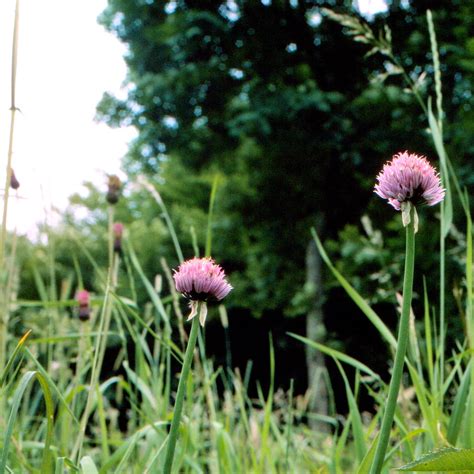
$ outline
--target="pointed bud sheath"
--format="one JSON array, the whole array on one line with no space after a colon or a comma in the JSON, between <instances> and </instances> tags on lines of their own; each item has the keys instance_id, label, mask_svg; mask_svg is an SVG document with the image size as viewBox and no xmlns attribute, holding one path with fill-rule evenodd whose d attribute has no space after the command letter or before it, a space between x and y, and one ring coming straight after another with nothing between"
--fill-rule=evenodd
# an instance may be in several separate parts
<instances>
[{"instance_id":1,"label":"pointed bud sheath","mask_svg":"<svg viewBox=\"0 0 474 474\"><path fill-rule=\"evenodd\" d=\"M108 203L113 205L117 203L119 199L122 185L120 179L115 175L110 175L108 178L108 189L106 197L106 199Z\"/></svg>"},{"instance_id":2,"label":"pointed bud sheath","mask_svg":"<svg viewBox=\"0 0 474 474\"><path fill-rule=\"evenodd\" d=\"M395 209L402 212L402 222L405 227L411 222L410 213L412 206L414 207L415 230L418 226L418 219L416 211L416 205L421 204L432 206L442 201L445 195L445 191L442 186L439 174L426 158L406 152L395 154L391 161L387 162L377 177L377 183L373 191L382 198L387 200Z\"/></svg>"},{"instance_id":3,"label":"pointed bud sheath","mask_svg":"<svg viewBox=\"0 0 474 474\"><path fill-rule=\"evenodd\" d=\"M16 177L16 176L13 169L11 171L10 183L10 187L15 190L17 190L20 186L20 184Z\"/></svg>"},{"instance_id":4,"label":"pointed bud sheath","mask_svg":"<svg viewBox=\"0 0 474 474\"><path fill-rule=\"evenodd\" d=\"M113 246L114 248L114 252L121 254L122 252L122 238L123 234L124 226L122 223L118 222L113 224L114 245Z\"/></svg>"},{"instance_id":5,"label":"pointed bud sheath","mask_svg":"<svg viewBox=\"0 0 474 474\"><path fill-rule=\"evenodd\" d=\"M190 320L199 314L199 321L203 327L207 316L207 302L214 302L222 300L232 290L232 286L228 283L223 269L210 258L194 258L181 264L173 276L175 282L176 290L190 301L191 312L188 318ZM197 310L200 305L200 311Z\"/></svg>"},{"instance_id":6,"label":"pointed bud sheath","mask_svg":"<svg viewBox=\"0 0 474 474\"><path fill-rule=\"evenodd\" d=\"M84 290L80 290L76 295L76 300L79 306L78 311L78 316L81 321L86 321L90 319L90 295L88 291Z\"/></svg>"}]
</instances>

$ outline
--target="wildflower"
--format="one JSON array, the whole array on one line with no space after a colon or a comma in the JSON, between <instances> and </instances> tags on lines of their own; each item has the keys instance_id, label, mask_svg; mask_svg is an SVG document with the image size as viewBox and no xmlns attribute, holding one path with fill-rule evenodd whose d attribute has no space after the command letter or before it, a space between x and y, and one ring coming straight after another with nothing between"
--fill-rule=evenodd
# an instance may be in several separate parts
<instances>
[{"instance_id":1,"label":"wildflower","mask_svg":"<svg viewBox=\"0 0 474 474\"><path fill-rule=\"evenodd\" d=\"M10 187L15 190L17 190L20 186L20 184L16 177L16 176L13 169L11 171L10 183Z\"/></svg>"},{"instance_id":2,"label":"wildflower","mask_svg":"<svg viewBox=\"0 0 474 474\"><path fill-rule=\"evenodd\" d=\"M108 189L106 197L107 202L112 205L117 203L119 199L120 195L120 191L122 186L120 179L115 175L110 175L108 178Z\"/></svg>"},{"instance_id":3,"label":"wildflower","mask_svg":"<svg viewBox=\"0 0 474 474\"><path fill-rule=\"evenodd\" d=\"M391 161L386 163L377 177L378 183L375 185L374 192L381 197L385 199L397 210L401 210L403 223L406 227L410 221L410 207L422 203L432 206L442 201L446 192L442 187L439 174L426 158L418 155L405 152L396 154Z\"/></svg>"},{"instance_id":4,"label":"wildflower","mask_svg":"<svg viewBox=\"0 0 474 474\"><path fill-rule=\"evenodd\" d=\"M122 239L124 227L123 223L117 222L113 224L114 243L113 248L114 248L114 252L121 254L122 250Z\"/></svg>"},{"instance_id":5,"label":"wildflower","mask_svg":"<svg viewBox=\"0 0 474 474\"><path fill-rule=\"evenodd\" d=\"M213 302L222 300L233 289L227 280L223 269L210 258L193 258L181 264L173 276L175 282L176 290L181 293L184 297L190 300L191 313L188 317L188 321L196 316L198 312L198 306L201 304L199 319L201 326L204 326L207 314L207 302Z\"/></svg>"},{"instance_id":6,"label":"wildflower","mask_svg":"<svg viewBox=\"0 0 474 474\"><path fill-rule=\"evenodd\" d=\"M90 319L90 293L86 290L79 290L76 295L76 300L79 306L78 315L80 320L83 321Z\"/></svg>"}]
</instances>

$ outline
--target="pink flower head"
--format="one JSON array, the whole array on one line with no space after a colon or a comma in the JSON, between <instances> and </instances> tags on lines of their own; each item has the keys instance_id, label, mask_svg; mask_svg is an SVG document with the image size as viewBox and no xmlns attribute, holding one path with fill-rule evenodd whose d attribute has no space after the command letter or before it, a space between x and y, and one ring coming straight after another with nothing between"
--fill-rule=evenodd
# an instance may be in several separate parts
<instances>
[{"instance_id":1,"label":"pink flower head","mask_svg":"<svg viewBox=\"0 0 474 474\"><path fill-rule=\"evenodd\" d=\"M90 300L90 295L88 291L86 290L81 290L77 292L76 296L76 300L79 306L89 306Z\"/></svg>"},{"instance_id":2,"label":"pink flower head","mask_svg":"<svg viewBox=\"0 0 474 474\"><path fill-rule=\"evenodd\" d=\"M401 210L402 203L409 202L415 205L419 203L424 203L430 206L434 205L442 201L446 192L442 187L439 174L424 157L406 152L395 154L391 161L387 162L377 177L378 183L375 185L374 192L382 198L387 200L396 210Z\"/></svg>"},{"instance_id":3,"label":"pink flower head","mask_svg":"<svg viewBox=\"0 0 474 474\"><path fill-rule=\"evenodd\" d=\"M232 286L228 283L223 269L210 258L193 258L181 264L173 276L175 281L176 288L183 296L192 301L200 301L204 302L211 301L220 301L232 290Z\"/></svg>"},{"instance_id":4,"label":"pink flower head","mask_svg":"<svg viewBox=\"0 0 474 474\"><path fill-rule=\"evenodd\" d=\"M81 321L85 321L89 320L91 311L90 306L90 293L86 290L81 290L76 293L76 300L79 306L78 311L78 316Z\"/></svg>"},{"instance_id":5,"label":"pink flower head","mask_svg":"<svg viewBox=\"0 0 474 474\"><path fill-rule=\"evenodd\" d=\"M116 238L120 239L121 238L123 234L124 226L122 223L118 222L117 222L113 224L113 231L115 238Z\"/></svg>"}]
</instances>

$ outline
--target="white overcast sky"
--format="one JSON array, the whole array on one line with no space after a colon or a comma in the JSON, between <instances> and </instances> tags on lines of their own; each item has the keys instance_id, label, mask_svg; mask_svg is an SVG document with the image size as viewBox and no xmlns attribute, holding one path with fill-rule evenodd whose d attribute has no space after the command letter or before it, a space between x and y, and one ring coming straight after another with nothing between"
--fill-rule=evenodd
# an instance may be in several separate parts
<instances>
[{"instance_id":1,"label":"white overcast sky","mask_svg":"<svg viewBox=\"0 0 474 474\"><path fill-rule=\"evenodd\" d=\"M95 108L104 91L119 93L127 71L122 58L126 48L111 34L98 25L96 19L106 6L106 0L20 0L20 17L16 105L22 112L17 114L14 141L13 167L20 183L19 198L12 199L9 209L8 227L34 236L37 222L44 222L46 213L51 224L61 217L50 210L52 206L61 210L66 207L70 195L81 190L81 184L88 179L100 184L105 182L105 174L120 173L121 158L126 154L128 142L135 136L133 129L111 129L105 125L94 122ZM10 121L10 97L11 51L15 0L0 0L0 191L4 188ZM371 13L385 9L384 0L359 0L356 4L364 13Z\"/></svg>"},{"instance_id":2,"label":"white overcast sky","mask_svg":"<svg viewBox=\"0 0 474 474\"><path fill-rule=\"evenodd\" d=\"M9 208L9 228L17 227L20 233L32 233L36 223L45 220L45 210L53 206L63 210L67 204L69 195L80 190L83 182L88 179L99 183L105 182L105 173L120 173L120 163L134 134L132 129L113 130L105 125L94 122L95 108L104 91L119 92L127 71L123 59L125 48L118 40L97 23L96 19L106 6L106 0L20 0L19 44L16 103L21 112L16 115L14 143L13 168L21 185L19 191L20 199L13 199ZM1 0L0 8L0 190L4 188L10 121L10 95L11 51L15 0ZM50 220L55 223L59 218L48 211Z\"/></svg>"}]
</instances>

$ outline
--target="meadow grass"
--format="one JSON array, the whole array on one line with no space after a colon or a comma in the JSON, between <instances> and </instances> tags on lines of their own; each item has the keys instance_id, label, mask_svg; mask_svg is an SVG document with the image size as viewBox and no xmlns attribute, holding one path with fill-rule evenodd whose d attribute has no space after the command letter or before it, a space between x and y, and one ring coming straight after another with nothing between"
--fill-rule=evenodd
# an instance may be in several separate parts
<instances>
[{"instance_id":1,"label":"meadow grass","mask_svg":"<svg viewBox=\"0 0 474 474\"><path fill-rule=\"evenodd\" d=\"M180 366L184 359L190 324L185 324L178 293L173 288L170 270L162 259L162 276L171 286L166 293L146 276L135 250L137 243L124 238L122 256L113 251L113 206L109 210L108 268L101 268L78 235L71 232L71 273L65 281L57 282L54 251L51 245L46 281L38 266L32 268L39 300L16 302L17 312L29 329L20 336L9 316L16 297L15 235L6 236L8 184L7 180L0 245L2 267L1 290L2 324L0 328L0 472L63 473L163 473L173 417ZM330 426L330 434L309 429L308 395L275 388L275 359L272 343L267 358L271 384L265 393L260 387L255 398L249 396L250 369L243 375L237 370L214 366L211 354L206 354L205 335L194 323L197 348L191 352L191 369L186 376L181 419L176 429L176 449L172 456L174 473L369 473L379 440L382 410L378 409L372 417L360 412L358 397L363 388L371 395L377 407L384 407L388 386L376 372L353 357L297 334L287 334L333 359L342 379L349 409L346 417L335 413L319 418ZM403 470L449 471L458 468L474 471L474 364L471 359L474 351L472 222L467 194L459 184L444 147L440 69L432 17L427 17L434 59L436 111L429 100L424 102L410 77L404 74L425 113L438 156L446 195L440 215L440 296L438 302L429 301L426 281L423 297L423 315L410 314L404 376L389 436L390 443L380 473L404 465ZM462 316L465 320L466 338L447 354L446 350L446 240L452 229L453 199L451 184L465 214L465 297ZM397 348L397 340L389 328L331 261L314 229L312 234L324 263L364 316L372 323L393 354ZM89 261L98 284L91 303L91 320L81 321L76 317L77 305L73 290L84 285L77 254ZM151 182L141 181L156 201L173 242L178 260L183 261L183 253L167 207ZM380 38L364 30L353 18L332 16L381 48ZM216 178L211 193L205 255L211 255L213 211L218 183ZM133 289L141 286L146 291L148 302L140 304ZM12 132L6 175L11 178ZM384 39L383 49L393 59L388 36ZM347 376L347 366L356 371L352 380ZM12 130L14 122L15 102L12 94ZM17 66L15 39L13 69ZM423 325L413 324L416 317ZM109 369L102 370L107 359Z\"/></svg>"}]
</instances>

